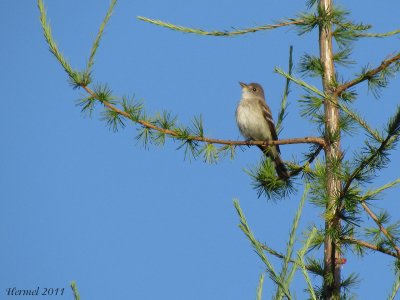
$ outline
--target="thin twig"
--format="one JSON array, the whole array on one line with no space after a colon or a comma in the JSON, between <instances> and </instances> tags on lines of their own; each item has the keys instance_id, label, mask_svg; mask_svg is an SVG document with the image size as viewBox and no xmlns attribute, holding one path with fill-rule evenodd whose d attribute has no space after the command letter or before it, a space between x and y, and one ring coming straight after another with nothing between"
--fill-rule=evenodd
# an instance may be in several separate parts
<instances>
[{"instance_id":1,"label":"thin twig","mask_svg":"<svg viewBox=\"0 0 400 300\"><path fill-rule=\"evenodd\" d=\"M275 67L274 71L288 79L301 86L305 89L313 92L321 97L326 98L329 96L327 95L314 86L298 78L293 77L292 75L277 67Z\"/></svg>"},{"instance_id":2,"label":"thin twig","mask_svg":"<svg viewBox=\"0 0 400 300\"><path fill-rule=\"evenodd\" d=\"M290 172L289 176L291 177L296 175L302 171L315 160L315 159L319 154L323 148L323 146L319 145L317 149L311 154L309 159L301 166L294 170L295 171Z\"/></svg>"},{"instance_id":3,"label":"thin twig","mask_svg":"<svg viewBox=\"0 0 400 300\"><path fill-rule=\"evenodd\" d=\"M371 191L367 191L361 198L362 201L369 199L370 199L373 197L374 197L385 190L393 187L400 183L400 178L399 178L380 187L376 189Z\"/></svg>"},{"instance_id":4,"label":"thin twig","mask_svg":"<svg viewBox=\"0 0 400 300\"><path fill-rule=\"evenodd\" d=\"M400 53L395 56L389 59L383 60L379 66L378 67L367 72L361 76L357 78L338 86L334 92L335 97L336 96L340 96L340 94L349 88L354 86L364 81L369 79L389 66L393 63L399 60L400 60Z\"/></svg>"},{"instance_id":5,"label":"thin twig","mask_svg":"<svg viewBox=\"0 0 400 300\"><path fill-rule=\"evenodd\" d=\"M283 260L285 259L285 256L281 253L280 253L269 247L266 244L260 243L261 244L261 248L265 251L266 251L272 255ZM289 262L295 264L300 267L301 267L301 263L298 261L291 259L289 259ZM305 268L310 271L312 271L312 269L308 266L306 264Z\"/></svg>"},{"instance_id":6,"label":"thin twig","mask_svg":"<svg viewBox=\"0 0 400 300\"><path fill-rule=\"evenodd\" d=\"M281 102L281 107L280 111L278 115L278 119L276 125L276 127L278 134L283 130L282 122L286 116L287 103L287 99L290 92L290 85L291 81L288 77L287 79L286 77L284 90ZM289 49L289 53L288 74L292 76L293 66L293 46L291 45Z\"/></svg>"},{"instance_id":7,"label":"thin twig","mask_svg":"<svg viewBox=\"0 0 400 300\"><path fill-rule=\"evenodd\" d=\"M87 65L87 72L91 72L90 71L94 63L94 58L97 50L105 28L110 18L114 8L117 2L117 0L113 0L110 4L110 6L104 19L100 26L98 33L92 47Z\"/></svg>"},{"instance_id":8,"label":"thin twig","mask_svg":"<svg viewBox=\"0 0 400 300\"><path fill-rule=\"evenodd\" d=\"M390 136L389 136L381 143L380 147L365 160L363 160L360 164L353 172L350 176L343 188L342 188L340 196L342 198L345 196L349 189L352 183L364 168L368 166L383 148L384 149L390 141Z\"/></svg>"},{"instance_id":9,"label":"thin twig","mask_svg":"<svg viewBox=\"0 0 400 300\"><path fill-rule=\"evenodd\" d=\"M294 138L271 141L240 141L226 140L211 138L196 136L192 136L188 139L195 141L205 142L207 143L228 145L235 146L241 146L264 145L277 145L298 144L300 143L317 144L325 148L325 142L322 138L316 137L312 137ZM169 135L173 137L177 137L178 135L175 131L159 127L149 122L142 120L137 120L137 122L143 126L163 133ZM132 117L126 112L121 110L108 102L103 102L104 106L124 117L129 119ZM81 87L94 98L98 99L96 93L86 86Z\"/></svg>"},{"instance_id":10,"label":"thin twig","mask_svg":"<svg viewBox=\"0 0 400 300\"><path fill-rule=\"evenodd\" d=\"M343 237L343 240L349 242L353 244L356 244L366 248L386 254L397 258L398 256L396 253L396 252L391 251L388 249L371 244L362 240L360 240L347 236Z\"/></svg>"},{"instance_id":11,"label":"thin twig","mask_svg":"<svg viewBox=\"0 0 400 300\"><path fill-rule=\"evenodd\" d=\"M270 277L282 290L284 295L288 299L292 299L290 292L285 282L279 277L270 261L267 257L263 251L262 245L255 237L248 224L245 216L239 204L238 200L234 199L234 206L239 216L240 220L239 227L249 240L257 254L265 265L266 267L266 271Z\"/></svg>"},{"instance_id":12,"label":"thin twig","mask_svg":"<svg viewBox=\"0 0 400 300\"><path fill-rule=\"evenodd\" d=\"M200 29L186 27L162 21L141 16L136 17L140 20L147 22L170 29L187 33L192 33L201 35L214 36L230 36L241 35L249 33L252 33L264 30L268 30L282 27L292 25L299 25L305 23L305 20L300 18L294 19L291 18L287 21L276 24L267 25L263 25L255 27L242 29L238 29L233 31L208 31ZM354 36L361 37L386 37L398 34L400 33L400 30L395 30L385 33L359 33Z\"/></svg>"},{"instance_id":13,"label":"thin twig","mask_svg":"<svg viewBox=\"0 0 400 300\"><path fill-rule=\"evenodd\" d=\"M387 299L392 300L394 300L399 290L400 286L400 276L398 272L396 272L395 275L396 275L396 279L394 283L393 284L391 294Z\"/></svg>"},{"instance_id":14,"label":"thin twig","mask_svg":"<svg viewBox=\"0 0 400 300\"><path fill-rule=\"evenodd\" d=\"M146 17L138 16L137 18L140 20L170 29L187 33L192 33L201 35L214 36L231 36L242 35L248 33L253 33L258 31L265 30L274 29L286 26L302 24L304 21L300 19L290 19L287 21L276 24L266 25L250 28L240 29L232 31L207 31L200 29L190 28L166 22L159 20L151 19Z\"/></svg>"},{"instance_id":15,"label":"thin twig","mask_svg":"<svg viewBox=\"0 0 400 300\"><path fill-rule=\"evenodd\" d=\"M382 233L383 233L394 248L396 250L397 254L396 258L397 257L399 257L400 259L400 248L396 245L391 236L388 232L386 228L382 225L378 218L375 214L368 206L365 202L366 201L362 201L361 204L364 209L367 213L374 221L377 225Z\"/></svg>"},{"instance_id":16,"label":"thin twig","mask_svg":"<svg viewBox=\"0 0 400 300\"><path fill-rule=\"evenodd\" d=\"M261 273L259 280L259 283L257 287L257 294L256 299L258 300L262 300L262 295L264 279L264 273Z\"/></svg>"},{"instance_id":17,"label":"thin twig","mask_svg":"<svg viewBox=\"0 0 400 300\"><path fill-rule=\"evenodd\" d=\"M383 33L361 33L355 35L358 37L386 37L398 34L400 33L400 30L394 30L389 32Z\"/></svg>"},{"instance_id":18,"label":"thin twig","mask_svg":"<svg viewBox=\"0 0 400 300\"><path fill-rule=\"evenodd\" d=\"M379 134L377 130L371 128L367 122L355 112L350 110L347 106L342 103L337 104L339 105L339 106L342 110L343 111L354 120L360 124L376 141L381 142L383 141L382 137Z\"/></svg>"},{"instance_id":19,"label":"thin twig","mask_svg":"<svg viewBox=\"0 0 400 300\"><path fill-rule=\"evenodd\" d=\"M77 288L76 283L75 281L72 281L70 285L74 295L74 299L76 300L80 300L80 295Z\"/></svg>"},{"instance_id":20,"label":"thin twig","mask_svg":"<svg viewBox=\"0 0 400 300\"><path fill-rule=\"evenodd\" d=\"M311 299L316 300L317 300L315 289L312 285L312 284L311 280L307 271L307 267L304 262L304 257L307 251L310 247L310 245L314 239L315 236L317 232L317 228L315 226L310 233L304 245L301 250L299 250L297 254L299 263L300 263L302 272L304 277L307 284L309 293L310 293ZM295 271L295 268L293 268L293 271Z\"/></svg>"}]
</instances>

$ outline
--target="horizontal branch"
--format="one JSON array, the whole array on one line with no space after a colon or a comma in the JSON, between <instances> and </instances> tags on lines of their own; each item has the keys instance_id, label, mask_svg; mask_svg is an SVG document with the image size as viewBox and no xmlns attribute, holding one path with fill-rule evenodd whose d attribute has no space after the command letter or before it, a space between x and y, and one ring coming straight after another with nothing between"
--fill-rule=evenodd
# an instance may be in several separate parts
<instances>
[{"instance_id":1,"label":"horizontal branch","mask_svg":"<svg viewBox=\"0 0 400 300\"><path fill-rule=\"evenodd\" d=\"M241 35L249 33L253 33L264 30L269 30L291 25L300 25L306 23L306 20L299 18L294 19L292 18L288 19L288 21L284 21L280 23L263 25L255 27L250 28L238 29L233 28L233 31L220 31L216 30L212 31L208 31L201 29L191 28L173 24L159 20L149 18L141 16L136 17L140 20L170 29L182 32L210 36L232 36ZM389 32L383 33L361 33L354 35L357 37L386 37L395 35L400 33L400 30L394 30Z\"/></svg>"},{"instance_id":2,"label":"horizontal branch","mask_svg":"<svg viewBox=\"0 0 400 300\"><path fill-rule=\"evenodd\" d=\"M400 60L400 53L390 58L382 61L380 65L374 69L371 70L362 75L357 78L338 86L334 92L334 96L340 96L341 93L350 88L360 83L369 79L375 75L382 71L397 61Z\"/></svg>"},{"instance_id":3,"label":"horizontal branch","mask_svg":"<svg viewBox=\"0 0 400 300\"><path fill-rule=\"evenodd\" d=\"M359 37L387 37L395 35L400 34L400 30L394 30L389 32L383 33L360 33L355 36Z\"/></svg>"},{"instance_id":4,"label":"horizontal branch","mask_svg":"<svg viewBox=\"0 0 400 300\"><path fill-rule=\"evenodd\" d=\"M253 33L258 31L274 29L286 26L293 25L301 24L305 21L298 19L290 19L287 21L275 24L268 25L264 25L256 27L241 29L234 29L234 31L207 31L200 29L190 28L172 24L164 21L152 19L146 17L138 16L137 18L140 20L170 29L187 33L192 33L201 35L212 36L232 36L241 35L249 33Z\"/></svg>"},{"instance_id":5,"label":"horizontal branch","mask_svg":"<svg viewBox=\"0 0 400 300\"><path fill-rule=\"evenodd\" d=\"M298 144L302 143L313 144L317 144L321 146L321 147L325 147L325 142L323 138L317 137L310 137L294 138L271 141L244 141L226 140L196 136L192 136L188 139L190 140L208 143L225 145L236 146L273 145L277 145ZM159 127L151 123L144 120L138 120L134 122L137 122L143 126L163 133L169 135L176 138L179 134L172 130ZM102 103L108 108L113 111L131 120L131 116L126 112L118 108L112 104L108 102L103 101ZM86 86L80 86L92 97L98 100L98 97L95 92Z\"/></svg>"},{"instance_id":6,"label":"horizontal branch","mask_svg":"<svg viewBox=\"0 0 400 300\"><path fill-rule=\"evenodd\" d=\"M391 251L388 249L377 246L361 240L355 239L351 237L346 236L342 238L344 239L343 240L353 244L356 244L363 247L386 254L392 256L396 258L398 257L396 253L396 252Z\"/></svg>"}]
</instances>

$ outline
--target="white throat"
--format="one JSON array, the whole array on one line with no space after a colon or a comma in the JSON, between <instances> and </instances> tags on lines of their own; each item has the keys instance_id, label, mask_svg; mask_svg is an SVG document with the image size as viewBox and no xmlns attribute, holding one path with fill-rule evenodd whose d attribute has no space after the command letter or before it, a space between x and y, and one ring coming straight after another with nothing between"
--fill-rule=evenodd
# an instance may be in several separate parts
<instances>
[{"instance_id":1,"label":"white throat","mask_svg":"<svg viewBox=\"0 0 400 300\"><path fill-rule=\"evenodd\" d=\"M242 99L257 100L259 99L263 100L265 99L263 99L257 95L255 95L248 90L244 88L243 90L242 88Z\"/></svg>"}]
</instances>

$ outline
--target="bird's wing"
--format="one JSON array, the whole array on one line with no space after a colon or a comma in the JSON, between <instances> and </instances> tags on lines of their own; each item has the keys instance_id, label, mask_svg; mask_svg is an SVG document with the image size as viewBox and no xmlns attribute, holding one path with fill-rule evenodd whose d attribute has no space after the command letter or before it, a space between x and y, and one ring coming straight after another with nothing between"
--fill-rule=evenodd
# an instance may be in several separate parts
<instances>
[{"instance_id":1,"label":"bird's wing","mask_svg":"<svg viewBox=\"0 0 400 300\"><path fill-rule=\"evenodd\" d=\"M275 126L270 108L268 106L265 102L266 101L259 100L260 105L262 108L263 115L268 124L271 134L273 140L277 140L278 138Z\"/></svg>"}]
</instances>

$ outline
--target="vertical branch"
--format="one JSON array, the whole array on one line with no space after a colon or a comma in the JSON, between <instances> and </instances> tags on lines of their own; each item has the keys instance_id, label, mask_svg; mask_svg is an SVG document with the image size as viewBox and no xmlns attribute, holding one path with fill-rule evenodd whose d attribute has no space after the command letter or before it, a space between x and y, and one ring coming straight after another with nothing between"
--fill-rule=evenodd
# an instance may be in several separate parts
<instances>
[{"instance_id":1,"label":"vertical branch","mask_svg":"<svg viewBox=\"0 0 400 300\"><path fill-rule=\"evenodd\" d=\"M319 25L319 38L320 58L323 69L323 75L322 80L324 92L329 98L324 100L325 118L325 140L327 147L325 148L326 164L326 188L327 196L325 230L324 253L324 291L325 295L324 299L340 299L340 286L341 278L340 265L336 263L340 257L340 245L337 238L333 238L335 232L340 231L340 223L337 199L339 199L341 186L338 171L340 167L341 150L340 149L340 137L338 99L333 93L334 85L336 81L333 57L332 40L332 23L328 20L332 10L333 0L320 0L319 7L321 21Z\"/></svg>"},{"instance_id":2,"label":"vertical branch","mask_svg":"<svg viewBox=\"0 0 400 300\"><path fill-rule=\"evenodd\" d=\"M257 286L257 291L256 300L262 300L262 295L264 279L264 273L261 273L259 280L258 287Z\"/></svg>"},{"instance_id":3,"label":"vertical branch","mask_svg":"<svg viewBox=\"0 0 400 300\"><path fill-rule=\"evenodd\" d=\"M290 85L291 81L290 78L286 77L285 88L284 86L284 91L281 102L281 107L276 125L276 127L278 134L279 135L282 130L283 129L282 124L283 121L286 116L287 100L290 90ZM288 73L290 77L292 75L293 67L293 46L291 45L289 49L289 54Z\"/></svg>"}]
</instances>

